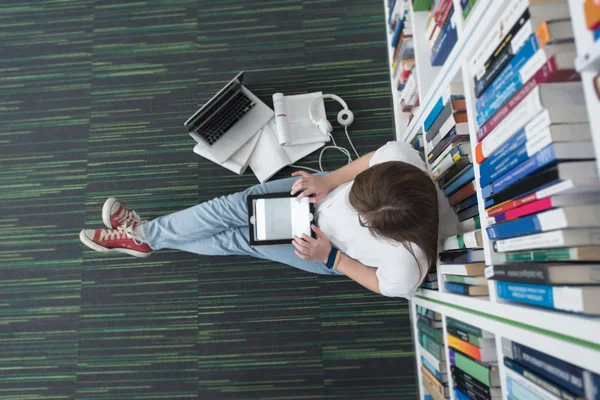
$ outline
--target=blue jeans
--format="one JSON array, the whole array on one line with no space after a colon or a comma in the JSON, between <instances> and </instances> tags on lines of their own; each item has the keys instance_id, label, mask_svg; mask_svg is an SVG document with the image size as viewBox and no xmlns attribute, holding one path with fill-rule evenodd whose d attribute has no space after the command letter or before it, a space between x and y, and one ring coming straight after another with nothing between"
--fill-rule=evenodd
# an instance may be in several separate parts
<instances>
[{"instance_id":1,"label":"blue jeans","mask_svg":"<svg viewBox=\"0 0 600 400\"><path fill-rule=\"evenodd\" d=\"M160 217L143 225L145 240L154 251L165 248L176 249L203 255L245 255L269 260L289 265L309 272L330 275L343 275L340 271L327 269L324 263L310 260L303 260L294 254L295 248L291 245L250 247L249 242L249 230L247 222L248 213L247 206L247 196L251 194L263 194L279 192L290 192L293 184L297 178L290 178L266 183L253 186L242 192L220 197L175 213Z\"/></svg>"}]
</instances>

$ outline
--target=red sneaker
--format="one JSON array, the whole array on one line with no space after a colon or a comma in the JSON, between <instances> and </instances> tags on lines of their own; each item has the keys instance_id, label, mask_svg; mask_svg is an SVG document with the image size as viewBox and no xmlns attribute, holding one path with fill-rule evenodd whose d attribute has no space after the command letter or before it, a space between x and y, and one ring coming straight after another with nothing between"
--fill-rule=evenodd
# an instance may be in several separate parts
<instances>
[{"instance_id":1,"label":"red sneaker","mask_svg":"<svg viewBox=\"0 0 600 400\"><path fill-rule=\"evenodd\" d=\"M128 254L137 257L147 257L151 255L152 251L149 245L135 238L134 225L128 226L120 226L116 229L81 230L80 235L80 239L87 247L100 252L119 252Z\"/></svg>"},{"instance_id":2,"label":"red sneaker","mask_svg":"<svg viewBox=\"0 0 600 400\"><path fill-rule=\"evenodd\" d=\"M115 198L111 197L105 201L102 210L102 218L103 222L107 228L117 229L118 227L123 225L128 226L134 223L137 225L141 224L143 221L135 211L131 211L126 208Z\"/></svg>"}]
</instances>

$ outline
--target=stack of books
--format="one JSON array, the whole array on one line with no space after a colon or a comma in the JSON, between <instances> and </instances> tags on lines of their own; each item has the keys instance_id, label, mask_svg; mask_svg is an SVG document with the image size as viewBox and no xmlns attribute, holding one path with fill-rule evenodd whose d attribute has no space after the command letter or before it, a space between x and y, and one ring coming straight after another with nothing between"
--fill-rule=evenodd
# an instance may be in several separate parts
<instances>
[{"instance_id":1,"label":"stack of books","mask_svg":"<svg viewBox=\"0 0 600 400\"><path fill-rule=\"evenodd\" d=\"M468 17L476 3L476 0L461 0L462 15L464 20L467 20Z\"/></svg>"},{"instance_id":2,"label":"stack of books","mask_svg":"<svg viewBox=\"0 0 600 400\"><path fill-rule=\"evenodd\" d=\"M503 338L502 343L504 358L503 362L506 367L506 391L511 398L520 399L535 399L556 400L571 399L575 400L596 399L600 396L600 376L584 369L510 340Z\"/></svg>"},{"instance_id":3,"label":"stack of books","mask_svg":"<svg viewBox=\"0 0 600 400\"><path fill-rule=\"evenodd\" d=\"M486 210L487 234L497 252L505 253L506 265L495 265L486 271L488 278L496 280L498 297L505 300L590 314L600 314L600 287L593 273L594 267L577 266L567 263L573 261L598 261L598 254L586 246L600 245L600 198L596 192L600 189L584 97L579 75L574 70L575 48L567 1L512 0L485 42L493 44L491 48L485 47L470 61L474 75L478 132L475 156L480 172L479 183ZM515 263L537 260L566 261L561 264Z\"/></svg>"},{"instance_id":4,"label":"stack of books","mask_svg":"<svg viewBox=\"0 0 600 400\"><path fill-rule=\"evenodd\" d=\"M450 349L449 357L453 384L454 398L458 400L467 400L472 399L476 400L501 399L499 371L497 363L497 352L494 335L469 324L447 317L446 324L448 345Z\"/></svg>"},{"instance_id":5,"label":"stack of books","mask_svg":"<svg viewBox=\"0 0 600 400\"><path fill-rule=\"evenodd\" d=\"M409 17L410 4L408 0L393 0L390 4L388 23L388 27L392 36L391 45L394 49L392 61L392 77L397 86L397 90L401 92L400 106L403 111L408 112L418 103L416 78L413 73L415 64L414 48L412 36L412 29L411 20Z\"/></svg>"},{"instance_id":6,"label":"stack of books","mask_svg":"<svg viewBox=\"0 0 600 400\"><path fill-rule=\"evenodd\" d=\"M440 254L440 262L446 262L444 265L440 265L445 291L473 296L487 296L489 293L486 277L482 274L484 266L483 241L481 229L477 229L472 231L446 238L442 242L442 251ZM462 264L447 264L447 262L457 259L465 262Z\"/></svg>"},{"instance_id":7,"label":"stack of books","mask_svg":"<svg viewBox=\"0 0 600 400\"><path fill-rule=\"evenodd\" d=\"M417 325L422 367L421 368L423 385L427 391L434 399L439 400L449 398L447 369L446 364L446 356L443 338L442 321L442 316L438 313L421 306L417 305L417 312L418 318Z\"/></svg>"},{"instance_id":8,"label":"stack of books","mask_svg":"<svg viewBox=\"0 0 600 400\"><path fill-rule=\"evenodd\" d=\"M452 0L434 0L431 4L429 14L429 18L426 23L426 36L431 47L431 54L430 61L432 66L442 66L448 57L458 39L456 25L454 21L454 6Z\"/></svg>"},{"instance_id":9,"label":"stack of books","mask_svg":"<svg viewBox=\"0 0 600 400\"><path fill-rule=\"evenodd\" d=\"M428 273L423 282L421 285L421 288L426 289L434 290L438 290L438 286L437 275L435 269L430 269L429 273Z\"/></svg>"},{"instance_id":10,"label":"stack of books","mask_svg":"<svg viewBox=\"0 0 600 400\"><path fill-rule=\"evenodd\" d=\"M590 0L585 0L584 5L584 12L586 23L587 28L592 31L594 36L594 40L600 39L600 4L598 1Z\"/></svg>"}]
</instances>

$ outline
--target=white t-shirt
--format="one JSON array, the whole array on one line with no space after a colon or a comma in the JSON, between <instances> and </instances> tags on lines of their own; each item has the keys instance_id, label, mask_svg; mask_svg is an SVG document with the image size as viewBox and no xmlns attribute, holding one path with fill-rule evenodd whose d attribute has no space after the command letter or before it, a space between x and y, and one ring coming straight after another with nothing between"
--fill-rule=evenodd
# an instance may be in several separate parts
<instances>
[{"instance_id":1,"label":"white t-shirt","mask_svg":"<svg viewBox=\"0 0 600 400\"><path fill-rule=\"evenodd\" d=\"M320 202L316 206L316 216L319 226L328 237L332 244L349 256L368 266L377 268L376 274L378 278L380 291L384 296L412 298L419 282L419 276L424 276L428 267L427 258L421 249L413 243L412 248L423 269L419 274L419 266L410 252L402 244L398 244L372 236L368 229L359 224L358 215L349 205L348 195L353 181L341 185L332 191ZM402 142L389 142L376 151L370 162L370 166L389 161L401 161L416 166L423 170L427 168L417 152L409 144ZM441 207L445 204L444 214L450 211L447 201L440 202L440 196L445 200L438 190L438 202ZM440 228L442 225L442 218L440 214Z\"/></svg>"}]
</instances>

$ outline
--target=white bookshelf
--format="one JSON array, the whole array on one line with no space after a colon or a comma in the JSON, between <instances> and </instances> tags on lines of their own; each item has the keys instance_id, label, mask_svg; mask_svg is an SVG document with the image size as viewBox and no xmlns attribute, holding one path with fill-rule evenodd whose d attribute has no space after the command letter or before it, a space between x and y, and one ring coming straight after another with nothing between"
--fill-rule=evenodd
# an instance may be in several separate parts
<instances>
[{"instance_id":1,"label":"white bookshelf","mask_svg":"<svg viewBox=\"0 0 600 400\"><path fill-rule=\"evenodd\" d=\"M444 292L442 277L438 271L439 290L419 290L418 295L411 303L412 325L416 324L415 304L424 306L445 316L450 316L494 333L500 344L500 338L505 337L600 374L600 319L506 302L496 296L495 281L488 281L490 297L470 297ZM465 87L465 97L468 116L476 116L473 80L468 61L481 44L485 33L489 31L506 6L509 0L478 0L466 21L462 21L462 13L456 11L453 16L459 39L442 67L431 67L429 60L431 51L424 34L428 12L410 12L409 16L412 22L420 105L419 110L407 128L405 119L396 122L396 140L410 142L419 131L423 131L424 120L450 82L462 82ZM576 65L581 73L596 153L600 155L600 103L591 83L592 78L600 72L600 41L594 43L592 35L585 27L582 4L584 0L569 0L578 54ZM495 253L486 233L485 208L480 188L477 184L477 191L486 265L497 264L501 258ZM477 145L475 117L468 119L472 149ZM421 383L421 362L418 341L416 341L415 350L419 379ZM479 165L474 163L475 182L479 182ZM460 0L453 0L455 9L460 11ZM499 361L502 382L505 382L503 367ZM394 116L398 114L398 105L394 102ZM392 82L392 93L398 92ZM423 398L422 385L419 397ZM413 331L416 336L417 330L413 325Z\"/></svg>"}]
</instances>

